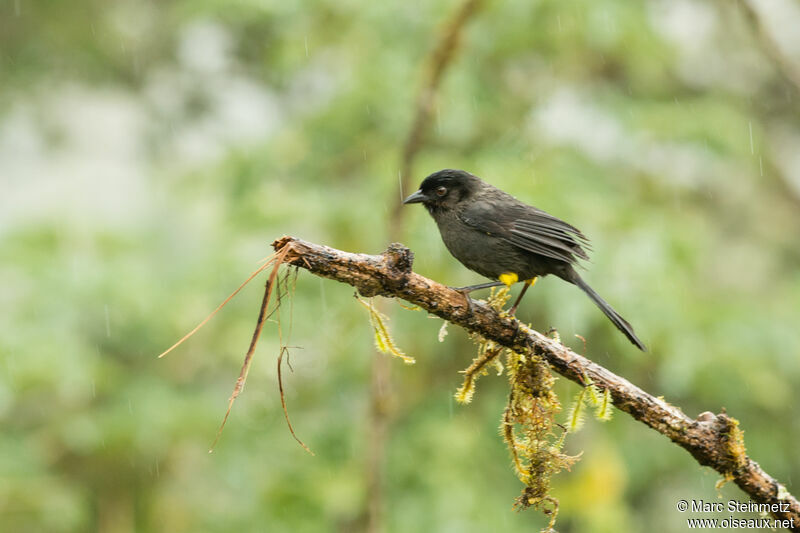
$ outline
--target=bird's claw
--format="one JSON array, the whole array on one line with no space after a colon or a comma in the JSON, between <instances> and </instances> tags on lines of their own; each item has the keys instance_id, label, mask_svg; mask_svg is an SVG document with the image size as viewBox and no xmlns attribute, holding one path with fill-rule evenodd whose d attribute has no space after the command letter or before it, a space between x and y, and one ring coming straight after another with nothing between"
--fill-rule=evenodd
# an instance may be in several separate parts
<instances>
[{"instance_id":1,"label":"bird's claw","mask_svg":"<svg viewBox=\"0 0 800 533\"><path fill-rule=\"evenodd\" d=\"M472 300L469 295L469 287L449 287L453 290L459 293L464 297L468 313L472 314L473 310Z\"/></svg>"},{"instance_id":2,"label":"bird's claw","mask_svg":"<svg viewBox=\"0 0 800 533\"><path fill-rule=\"evenodd\" d=\"M521 330L520 324L521 324L520 320L515 317L512 315L510 316L514 321L514 332L512 336L512 339L516 339Z\"/></svg>"}]
</instances>

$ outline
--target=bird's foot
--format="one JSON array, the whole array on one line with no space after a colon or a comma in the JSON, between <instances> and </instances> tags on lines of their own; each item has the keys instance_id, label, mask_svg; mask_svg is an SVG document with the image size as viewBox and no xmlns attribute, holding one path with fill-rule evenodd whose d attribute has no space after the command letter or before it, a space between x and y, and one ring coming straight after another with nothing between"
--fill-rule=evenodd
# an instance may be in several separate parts
<instances>
[{"instance_id":1,"label":"bird's foot","mask_svg":"<svg viewBox=\"0 0 800 533\"><path fill-rule=\"evenodd\" d=\"M448 287L461 294L464 298L466 304L467 312L471 314L473 310L472 300L469 295L471 287Z\"/></svg>"},{"instance_id":2,"label":"bird's foot","mask_svg":"<svg viewBox=\"0 0 800 533\"><path fill-rule=\"evenodd\" d=\"M520 332L520 323L519 319L517 319L512 314L510 318L514 319L514 332L512 336L513 339L517 339L516 338Z\"/></svg>"},{"instance_id":3,"label":"bird's foot","mask_svg":"<svg viewBox=\"0 0 800 533\"><path fill-rule=\"evenodd\" d=\"M500 286L504 283L496 280L495 282L489 282L480 284L461 287L448 287L462 294L467 304L467 309L470 314L473 311L472 300L469 296L470 293L476 290Z\"/></svg>"},{"instance_id":4,"label":"bird's foot","mask_svg":"<svg viewBox=\"0 0 800 533\"><path fill-rule=\"evenodd\" d=\"M472 315L472 298L469 297L469 292L463 289L459 289L454 287L449 287L460 294L464 297L464 300L467 304L467 312Z\"/></svg>"}]
</instances>

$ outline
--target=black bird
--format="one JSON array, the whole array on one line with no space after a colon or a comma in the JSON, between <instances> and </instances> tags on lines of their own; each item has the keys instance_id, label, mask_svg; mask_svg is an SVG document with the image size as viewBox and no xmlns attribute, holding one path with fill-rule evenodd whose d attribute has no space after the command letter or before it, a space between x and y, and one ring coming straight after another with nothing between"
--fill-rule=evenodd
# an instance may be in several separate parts
<instances>
[{"instance_id":1,"label":"black bird","mask_svg":"<svg viewBox=\"0 0 800 533\"><path fill-rule=\"evenodd\" d=\"M637 338L631 325L624 319L583 280L573 267L579 259L587 259L588 239L575 227L535 207L527 205L501 190L462 170L444 169L429 175L421 184L419 190L404 199L405 204L422 203L436 222L445 245L453 256L469 269L496 281L457 289L467 294L471 291L505 284L509 285L524 279L525 285L509 313L513 315L526 290L539 277L552 274L581 288L623 334L642 351L646 350L645 345Z\"/></svg>"}]
</instances>

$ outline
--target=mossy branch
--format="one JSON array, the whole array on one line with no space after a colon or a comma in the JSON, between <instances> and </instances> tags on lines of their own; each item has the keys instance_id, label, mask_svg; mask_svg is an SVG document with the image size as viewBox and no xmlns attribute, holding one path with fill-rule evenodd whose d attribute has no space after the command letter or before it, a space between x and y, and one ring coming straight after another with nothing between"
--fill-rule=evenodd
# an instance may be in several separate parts
<instances>
[{"instance_id":1,"label":"mossy branch","mask_svg":"<svg viewBox=\"0 0 800 533\"><path fill-rule=\"evenodd\" d=\"M316 275L352 285L365 297L380 296L403 299L471 332L477 333L489 340L518 352L536 354L548 362L552 369L568 379L585 386L587 377L598 391L609 395L614 406L667 437L690 453L699 464L710 467L735 483L757 503L776 504L773 516L780 519L794 519L795 531L800 531L800 502L746 454L742 434L737 421L723 412L716 415L706 412L693 419L674 406L648 393L619 376L559 343L480 302L473 301L470 307L461 293L412 271L413 253L396 242L380 255L354 254L286 236L272 243L276 252L285 253L284 262L307 270Z\"/></svg>"}]
</instances>

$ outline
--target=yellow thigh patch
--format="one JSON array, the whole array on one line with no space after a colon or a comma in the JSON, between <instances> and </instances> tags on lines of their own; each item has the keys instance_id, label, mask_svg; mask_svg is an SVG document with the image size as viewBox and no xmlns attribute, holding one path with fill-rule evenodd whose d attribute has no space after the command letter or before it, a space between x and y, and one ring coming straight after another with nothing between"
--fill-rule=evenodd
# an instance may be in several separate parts
<instances>
[{"instance_id":1,"label":"yellow thigh patch","mask_svg":"<svg viewBox=\"0 0 800 533\"><path fill-rule=\"evenodd\" d=\"M507 286L509 287L520 280L517 274L512 272L507 272L509 273L504 273L499 276L498 279Z\"/></svg>"}]
</instances>

